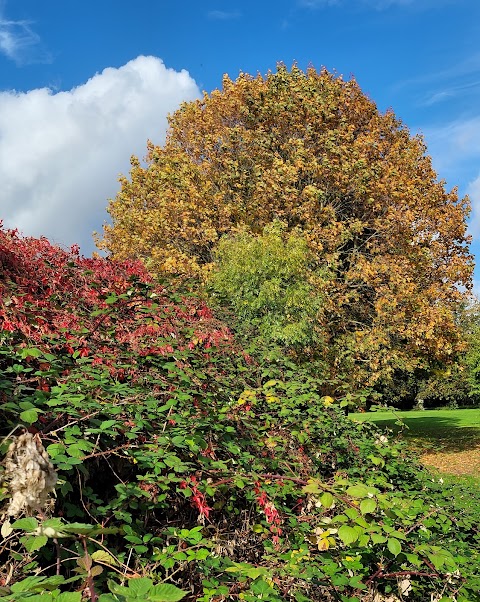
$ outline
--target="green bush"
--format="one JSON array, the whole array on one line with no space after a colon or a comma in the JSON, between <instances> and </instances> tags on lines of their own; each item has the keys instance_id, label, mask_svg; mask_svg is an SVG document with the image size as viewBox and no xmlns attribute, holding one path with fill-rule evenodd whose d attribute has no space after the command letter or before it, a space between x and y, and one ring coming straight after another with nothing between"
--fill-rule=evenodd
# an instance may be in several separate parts
<instances>
[{"instance_id":1,"label":"green bush","mask_svg":"<svg viewBox=\"0 0 480 602\"><path fill-rule=\"evenodd\" d=\"M320 282L328 277L326 269L315 266L305 238L299 233L286 231L286 226L278 220L264 228L263 233L258 237L246 231L233 237L225 237L220 241L216 255L216 260L209 281L213 295L219 297L223 305L231 307L238 321L251 336L256 334L266 343L299 350L311 347L317 348L324 342L320 317L323 307Z\"/></svg>"}]
</instances>

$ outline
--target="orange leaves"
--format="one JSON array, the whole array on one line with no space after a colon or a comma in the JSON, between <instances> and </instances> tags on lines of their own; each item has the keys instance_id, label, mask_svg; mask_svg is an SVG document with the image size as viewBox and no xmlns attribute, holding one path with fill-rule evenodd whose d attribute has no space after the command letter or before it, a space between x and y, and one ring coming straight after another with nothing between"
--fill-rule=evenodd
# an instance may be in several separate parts
<instances>
[{"instance_id":1,"label":"orange leaves","mask_svg":"<svg viewBox=\"0 0 480 602\"><path fill-rule=\"evenodd\" d=\"M204 95L202 100L184 104L169 120L170 128L163 148L149 144L146 169L133 160L130 179L122 178L120 191L108 208L114 225L105 228L102 245L116 258L139 257L154 271L198 275L213 259L213 253L221 237L243 228L257 234L277 218L302 231L316 260L336 274L323 291L328 309L322 329L330 329L331 355L349 357L349 369L353 375L375 367L376 378L389 371L393 362L406 366L447 357L459 344L452 313L471 282L472 264L468 249L465 219L469 209L468 199L459 199L455 190L447 192L434 171L421 137L413 137L391 111L381 115L354 80L346 81L327 72L279 65L276 72L254 77L242 73L235 82L225 76L222 89Z\"/></svg>"}]
</instances>

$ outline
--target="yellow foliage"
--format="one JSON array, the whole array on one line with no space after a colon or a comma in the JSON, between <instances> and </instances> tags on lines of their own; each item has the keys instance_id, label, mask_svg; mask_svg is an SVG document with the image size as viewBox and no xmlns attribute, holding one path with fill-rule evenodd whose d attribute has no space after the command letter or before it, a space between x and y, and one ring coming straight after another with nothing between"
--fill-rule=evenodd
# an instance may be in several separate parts
<instances>
[{"instance_id":1,"label":"yellow foliage","mask_svg":"<svg viewBox=\"0 0 480 602\"><path fill-rule=\"evenodd\" d=\"M324 358L331 367L332 377L346 373L351 381L370 385L389 376L395 369L413 369L432 361L447 361L460 346L454 313L471 285L472 262L466 232L469 199L459 199L456 190L448 191L435 173L421 137L412 137L391 110L382 115L353 79L346 81L327 72L279 65L276 72L254 77L242 73L235 82L225 76L222 89L204 95L202 100L186 103L169 119L170 128L163 148L149 143L146 168L133 157L130 178L121 178L121 190L108 207L113 225L104 227L104 238L96 244L116 258L137 258L145 261L152 271L191 275L207 273L220 237L244 230L258 234L275 219L285 222L289 230L301 231L316 262L335 275L321 290L326 302L321 326L326 335Z\"/></svg>"},{"instance_id":2,"label":"yellow foliage","mask_svg":"<svg viewBox=\"0 0 480 602\"><path fill-rule=\"evenodd\" d=\"M334 403L334 399L332 397L328 396L324 396L323 398L323 402L324 406L328 407Z\"/></svg>"}]
</instances>

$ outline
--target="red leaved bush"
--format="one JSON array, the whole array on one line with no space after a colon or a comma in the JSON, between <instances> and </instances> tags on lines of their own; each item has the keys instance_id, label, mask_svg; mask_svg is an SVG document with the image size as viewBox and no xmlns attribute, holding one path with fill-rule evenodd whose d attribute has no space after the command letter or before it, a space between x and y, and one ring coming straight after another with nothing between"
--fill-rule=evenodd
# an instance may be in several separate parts
<instances>
[{"instance_id":1,"label":"red leaved bush","mask_svg":"<svg viewBox=\"0 0 480 602\"><path fill-rule=\"evenodd\" d=\"M93 349L100 353L95 362L102 363L104 354L116 352L119 345L123 345L140 355L171 354L175 349L200 347L204 349L231 342L230 332L223 324L214 319L209 309L197 298L176 296L174 302L163 286L155 283L140 262L128 261L117 262L102 258L87 258L80 256L78 245L67 251L53 245L45 238L22 237L17 230L3 229L0 221L0 331L10 331L19 344L41 346L46 350L63 336L63 348L68 354L77 351L80 356L90 355ZM145 308L152 308L151 320L145 320ZM187 340L185 328L186 324L189 328Z\"/></svg>"}]
</instances>

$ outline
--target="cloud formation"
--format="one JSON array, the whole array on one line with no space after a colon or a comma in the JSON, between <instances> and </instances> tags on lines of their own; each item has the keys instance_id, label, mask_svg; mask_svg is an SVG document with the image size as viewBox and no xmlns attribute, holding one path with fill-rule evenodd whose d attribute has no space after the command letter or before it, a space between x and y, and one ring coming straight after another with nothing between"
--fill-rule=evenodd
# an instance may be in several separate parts
<instances>
[{"instance_id":1,"label":"cloud formation","mask_svg":"<svg viewBox=\"0 0 480 602\"><path fill-rule=\"evenodd\" d=\"M240 11L236 10L231 11L213 10L208 12L208 18L216 20L230 20L239 18L241 15Z\"/></svg>"},{"instance_id":2,"label":"cloud formation","mask_svg":"<svg viewBox=\"0 0 480 602\"><path fill-rule=\"evenodd\" d=\"M466 183L459 191L461 195L468 194L472 207L472 211L469 221L469 232L472 236L475 252L479 251L480 239L480 116L473 116L460 119L447 123L425 128L423 134L428 146L428 153L432 158L434 166L437 172L447 179L448 187L452 187L462 181ZM480 296L480 280L477 280L475 286L476 294Z\"/></svg>"},{"instance_id":3,"label":"cloud formation","mask_svg":"<svg viewBox=\"0 0 480 602\"><path fill-rule=\"evenodd\" d=\"M467 192L471 200L472 204L472 218L471 223L470 230L475 238L478 239L480 232L480 171L477 178L470 183L467 189Z\"/></svg>"},{"instance_id":4,"label":"cloud formation","mask_svg":"<svg viewBox=\"0 0 480 602\"><path fill-rule=\"evenodd\" d=\"M314 9L322 8L332 6L355 8L363 7L380 11L395 7L411 6L420 9L433 7L436 3L437 7L439 2L449 2L452 0L298 0L299 5L307 8Z\"/></svg>"},{"instance_id":5,"label":"cloud formation","mask_svg":"<svg viewBox=\"0 0 480 602\"><path fill-rule=\"evenodd\" d=\"M448 64L444 68L418 74L414 77L406 80L396 82L392 88L392 94L408 92L415 100L416 105L420 107L429 107L441 103L455 101L463 104L464 109L472 113L476 112L480 95L480 53L477 52L468 56L463 60Z\"/></svg>"},{"instance_id":6,"label":"cloud formation","mask_svg":"<svg viewBox=\"0 0 480 602\"><path fill-rule=\"evenodd\" d=\"M0 54L5 55L8 59L12 60L19 66L32 63L45 62L50 62L50 56L43 46L40 38L31 27L32 22L23 20L18 21L7 19L4 15L4 2L0 0Z\"/></svg>"},{"instance_id":7,"label":"cloud formation","mask_svg":"<svg viewBox=\"0 0 480 602\"><path fill-rule=\"evenodd\" d=\"M18 64L23 64L30 61L31 53L32 49L40 44L40 40L30 27L28 22L22 21L11 21L0 18L0 52Z\"/></svg>"},{"instance_id":8,"label":"cloud formation","mask_svg":"<svg viewBox=\"0 0 480 602\"><path fill-rule=\"evenodd\" d=\"M299 5L304 7L313 9L322 8L328 6L332 6L340 4L342 0L299 0Z\"/></svg>"},{"instance_id":9,"label":"cloud formation","mask_svg":"<svg viewBox=\"0 0 480 602\"><path fill-rule=\"evenodd\" d=\"M83 254L90 254L94 247L91 235L93 230L101 231L102 224L108 217L105 210L108 198L113 198L119 188L118 175L129 171L129 159L132 154L144 157L147 138L159 144L164 142L167 124L166 116L175 110L181 102L200 97L200 90L188 72L169 69L156 57L140 56L119 68L108 68L85 83L69 91L55 93L45 88L22 93L12 91L0 93L0 180L2 184L2 201L0 207L0 217L8 227L16 227L26 235L44 236L61 245L80 244Z\"/></svg>"},{"instance_id":10,"label":"cloud formation","mask_svg":"<svg viewBox=\"0 0 480 602\"><path fill-rule=\"evenodd\" d=\"M425 128L423 133L428 145L428 152L434 157L436 169L441 173L457 172L461 169L461 165L475 161L477 165L480 158L480 116L473 116L469 118L459 119L451 122Z\"/></svg>"},{"instance_id":11,"label":"cloud formation","mask_svg":"<svg viewBox=\"0 0 480 602\"><path fill-rule=\"evenodd\" d=\"M480 116L468 117L453 121L424 128L422 132L428 146L428 153L432 156L435 169L447 179L455 177L458 181L460 175L463 181L471 180L471 174L477 172L480 156ZM457 183L452 181L452 185Z\"/></svg>"}]
</instances>

